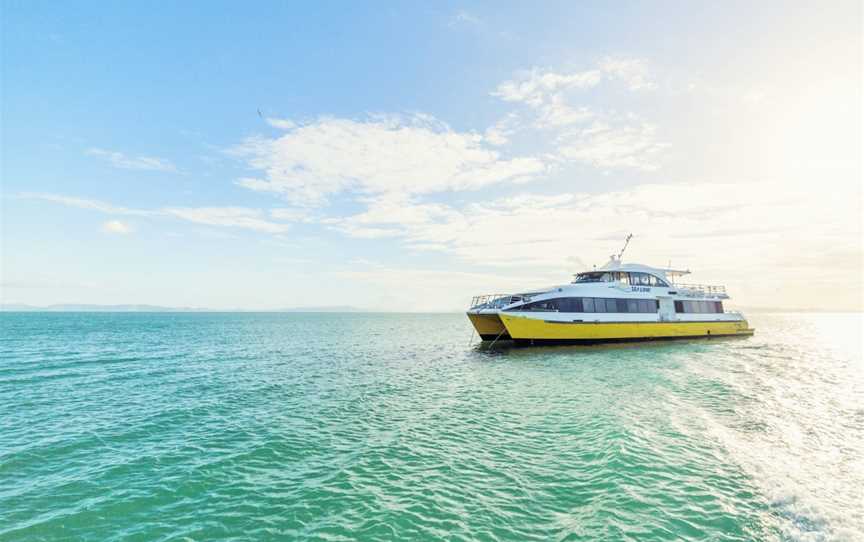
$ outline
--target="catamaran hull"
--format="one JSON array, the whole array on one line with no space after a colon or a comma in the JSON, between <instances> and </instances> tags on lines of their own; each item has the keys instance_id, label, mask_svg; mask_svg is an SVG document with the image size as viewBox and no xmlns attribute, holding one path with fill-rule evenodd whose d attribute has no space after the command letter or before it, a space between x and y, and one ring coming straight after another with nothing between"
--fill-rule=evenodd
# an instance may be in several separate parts
<instances>
[{"instance_id":1,"label":"catamaran hull","mask_svg":"<svg viewBox=\"0 0 864 542\"><path fill-rule=\"evenodd\" d=\"M726 321L625 322L561 322L501 314L500 318L510 337L518 343L551 344L562 344L571 343L580 344L698 338L741 336L750 336L755 331L749 327L746 320Z\"/></svg>"},{"instance_id":2,"label":"catamaran hull","mask_svg":"<svg viewBox=\"0 0 864 542\"><path fill-rule=\"evenodd\" d=\"M741 336L752 336L754 331L745 320L725 321L626 322L560 322L527 317L503 314L468 314L468 316L483 341L511 340L518 344L587 344L722 337Z\"/></svg>"},{"instance_id":3,"label":"catamaran hull","mask_svg":"<svg viewBox=\"0 0 864 542\"><path fill-rule=\"evenodd\" d=\"M476 331L483 341L506 340L511 339L507 331L497 313L489 314L482 314L468 313L469 318Z\"/></svg>"}]
</instances>

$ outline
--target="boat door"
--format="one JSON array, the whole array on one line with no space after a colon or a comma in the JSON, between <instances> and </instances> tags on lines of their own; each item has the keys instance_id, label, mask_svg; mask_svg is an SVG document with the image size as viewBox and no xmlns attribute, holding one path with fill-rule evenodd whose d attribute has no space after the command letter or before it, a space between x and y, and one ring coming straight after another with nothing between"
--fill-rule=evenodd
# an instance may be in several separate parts
<instances>
[{"instance_id":1,"label":"boat door","mask_svg":"<svg viewBox=\"0 0 864 542\"><path fill-rule=\"evenodd\" d=\"M670 297L658 297L659 303L659 321L672 321L676 319L676 316L673 299Z\"/></svg>"}]
</instances>

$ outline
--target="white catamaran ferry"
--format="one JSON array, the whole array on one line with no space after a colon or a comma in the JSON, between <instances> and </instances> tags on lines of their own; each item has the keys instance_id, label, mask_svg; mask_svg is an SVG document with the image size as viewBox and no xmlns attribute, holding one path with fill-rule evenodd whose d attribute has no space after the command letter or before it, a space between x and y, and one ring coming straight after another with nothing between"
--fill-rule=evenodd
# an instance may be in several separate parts
<instances>
[{"instance_id":1,"label":"white catamaran ferry","mask_svg":"<svg viewBox=\"0 0 864 542\"><path fill-rule=\"evenodd\" d=\"M514 294L494 294L474 297L467 315L483 341L511 340L521 344L590 343L752 335L754 331L741 313L724 310L723 301L729 298L724 287L678 283L676 279L691 272L622 262L623 250L601 268L577 274L571 283L539 291Z\"/></svg>"}]
</instances>

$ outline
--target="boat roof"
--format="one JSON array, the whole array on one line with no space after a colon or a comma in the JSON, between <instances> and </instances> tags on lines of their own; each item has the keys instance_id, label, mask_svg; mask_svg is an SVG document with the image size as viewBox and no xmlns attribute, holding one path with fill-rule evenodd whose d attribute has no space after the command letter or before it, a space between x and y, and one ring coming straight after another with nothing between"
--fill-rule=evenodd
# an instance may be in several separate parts
<instances>
[{"instance_id":1,"label":"boat roof","mask_svg":"<svg viewBox=\"0 0 864 542\"><path fill-rule=\"evenodd\" d=\"M680 276L690 274L689 270L676 269L655 267L637 263L624 263L613 256L606 264L599 268L586 272L597 271L645 272L663 277L669 277Z\"/></svg>"}]
</instances>

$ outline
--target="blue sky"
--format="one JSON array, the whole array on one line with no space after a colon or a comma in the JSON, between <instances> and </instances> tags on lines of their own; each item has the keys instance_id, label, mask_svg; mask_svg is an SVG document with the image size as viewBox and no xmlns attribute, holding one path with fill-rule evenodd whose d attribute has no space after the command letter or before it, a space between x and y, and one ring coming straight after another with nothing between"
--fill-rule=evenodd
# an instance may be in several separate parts
<instances>
[{"instance_id":1,"label":"blue sky","mask_svg":"<svg viewBox=\"0 0 864 542\"><path fill-rule=\"evenodd\" d=\"M628 255L637 262L693 268L695 280L726 283L741 306L862 308L861 143L861 4L624 2L500 3L313 3L57 4L7 1L2 3L2 299L8 303L142 303L260 309L308 305L351 305L382 310L458 310L472 294L524 289L567 280L570 273L604 262L631 230L636 237Z\"/></svg>"}]
</instances>

